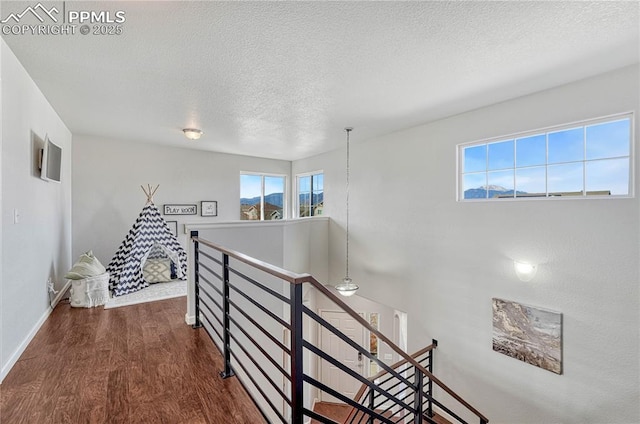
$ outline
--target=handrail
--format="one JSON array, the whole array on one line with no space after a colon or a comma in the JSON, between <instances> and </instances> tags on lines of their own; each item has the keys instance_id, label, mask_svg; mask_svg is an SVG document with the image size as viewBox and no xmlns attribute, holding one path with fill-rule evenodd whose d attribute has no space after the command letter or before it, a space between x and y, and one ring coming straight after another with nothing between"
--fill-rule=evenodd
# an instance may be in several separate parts
<instances>
[{"instance_id":1,"label":"handrail","mask_svg":"<svg viewBox=\"0 0 640 424\"><path fill-rule=\"evenodd\" d=\"M292 284L301 284L305 282L310 282L311 274L300 274L285 270L269 263L256 259L250 256L222 246L201 238L193 236L192 240L203 244L242 262L252 266L271 275L284 280Z\"/></svg>"},{"instance_id":2,"label":"handrail","mask_svg":"<svg viewBox=\"0 0 640 424\"><path fill-rule=\"evenodd\" d=\"M490 422L485 416L461 397L418 362L378 330L374 328L363 318L341 299L333 293L324 285L309 274L301 274L289 271L239 252L222 246L196 236L190 238L195 242L201 243L231 257L271 275L294 284L309 283L332 301L372 334L376 335L379 339L385 343L402 358L408 363L412 364L415 368L427 377L453 398L479 418L484 423Z\"/></svg>"}]
</instances>

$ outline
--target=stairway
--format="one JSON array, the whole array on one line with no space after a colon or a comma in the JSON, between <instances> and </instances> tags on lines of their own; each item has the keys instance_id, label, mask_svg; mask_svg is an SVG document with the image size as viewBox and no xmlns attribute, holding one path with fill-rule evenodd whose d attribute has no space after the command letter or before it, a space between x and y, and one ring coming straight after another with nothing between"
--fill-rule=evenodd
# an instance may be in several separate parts
<instances>
[{"instance_id":1,"label":"stairway","mask_svg":"<svg viewBox=\"0 0 640 424\"><path fill-rule=\"evenodd\" d=\"M345 303L342 299L310 275L293 273L198 237L198 233L192 230L191 238L194 243L191 268L194 272L195 328L204 327L224 357L223 378L237 378L246 388L267 421L288 424L302 424L314 420L321 423L449 424L449 422L468 423L460 416L473 417L483 424L489 420L433 374L433 355L437 341L410 356ZM389 365L338 328L309 307L313 302L304 299L311 291L314 297L323 297L350 316L350 325L362 327L364 333L376 338L379 347L402 358L396 364ZM352 367L354 356L376 364L381 371L373 377L364 377L361 371ZM324 350L318 342L320 329L330 336L332 345L342 344L344 358L338 359L335 354ZM341 406L321 405L311 406L311 399L328 395L342 402ZM343 395L352 392L339 388L343 378L349 380L361 388L353 398ZM317 366L321 361L331 366L331 376L318 376ZM434 396L435 386L442 397L438 401Z\"/></svg>"}]
</instances>

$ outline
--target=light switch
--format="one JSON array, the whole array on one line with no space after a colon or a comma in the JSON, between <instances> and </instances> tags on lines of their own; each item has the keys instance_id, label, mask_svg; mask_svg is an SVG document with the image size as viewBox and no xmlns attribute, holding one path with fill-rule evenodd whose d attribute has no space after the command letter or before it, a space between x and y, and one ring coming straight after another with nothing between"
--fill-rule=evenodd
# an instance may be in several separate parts
<instances>
[{"instance_id":1,"label":"light switch","mask_svg":"<svg viewBox=\"0 0 640 424\"><path fill-rule=\"evenodd\" d=\"M14 208L14 212L13 217L14 224L18 224L20 221L20 211L16 208Z\"/></svg>"},{"instance_id":2,"label":"light switch","mask_svg":"<svg viewBox=\"0 0 640 424\"><path fill-rule=\"evenodd\" d=\"M392 354L384 354L384 360L387 361L391 361L393 357L392 358Z\"/></svg>"}]
</instances>

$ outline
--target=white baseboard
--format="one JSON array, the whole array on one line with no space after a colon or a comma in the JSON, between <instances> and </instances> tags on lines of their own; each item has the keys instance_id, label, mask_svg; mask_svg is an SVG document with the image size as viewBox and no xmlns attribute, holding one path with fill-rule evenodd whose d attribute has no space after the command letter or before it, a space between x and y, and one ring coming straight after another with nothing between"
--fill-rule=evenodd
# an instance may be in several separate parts
<instances>
[{"instance_id":1,"label":"white baseboard","mask_svg":"<svg viewBox=\"0 0 640 424\"><path fill-rule=\"evenodd\" d=\"M9 359L0 372L0 383L2 382L19 359L44 323L52 312L55 307L59 302L70 286L72 281L67 281L63 288L59 291L57 296L53 300L50 306L45 311L22 342L14 352Z\"/></svg>"},{"instance_id":2,"label":"white baseboard","mask_svg":"<svg viewBox=\"0 0 640 424\"><path fill-rule=\"evenodd\" d=\"M186 324L190 325L194 325L195 323L195 317L196 316L192 315L185 314L185 320ZM203 315L201 312L200 317L201 322L204 320Z\"/></svg>"}]
</instances>

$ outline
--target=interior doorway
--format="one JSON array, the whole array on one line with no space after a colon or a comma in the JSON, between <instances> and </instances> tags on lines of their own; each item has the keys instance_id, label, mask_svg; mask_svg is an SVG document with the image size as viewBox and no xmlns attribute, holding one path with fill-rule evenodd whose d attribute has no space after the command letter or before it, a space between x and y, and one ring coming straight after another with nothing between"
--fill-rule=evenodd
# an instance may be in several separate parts
<instances>
[{"instance_id":1,"label":"interior doorway","mask_svg":"<svg viewBox=\"0 0 640 424\"><path fill-rule=\"evenodd\" d=\"M365 362L366 358L326 328L321 327L320 334L320 348L329 355L339 360L342 364L360 375L366 375ZM362 383L327 361L320 360L320 374L322 382L348 398L352 399L359 389ZM320 316L360 346L365 346L365 330L355 319L345 312L339 311L320 310ZM321 401L325 402L342 403L339 399L321 391Z\"/></svg>"},{"instance_id":2,"label":"interior doorway","mask_svg":"<svg viewBox=\"0 0 640 424\"><path fill-rule=\"evenodd\" d=\"M408 339L407 326L408 322L406 313L391 306L379 303L356 294L342 299L345 303L355 311L359 311L359 315L386 336L403 351L407 353ZM363 340L359 344L367 349L376 358L386 364L390 365L400 360L400 355L386 344L358 325L356 328L363 332L353 335L352 339ZM383 368L363 355L362 362L358 361L353 369L357 369L357 373L367 378L375 375ZM316 312L326 320L326 313L338 311L333 303L320 296L316 301ZM318 380L326 384L331 381L329 373L318 358L313 365ZM323 342L327 346L328 340L323 341L321 325L314 325L315 331L312 339L316 341L317 345L329 353L329 349L324 347ZM335 398L326 396L315 389L310 395L313 399L324 402L337 402ZM354 390L359 390L360 384L356 387L348 388L342 392L346 396ZM333 322L336 327L340 328L341 323ZM351 355L357 355L357 353L351 349ZM348 377L352 382L354 378ZM325 328L324 332L330 333ZM329 336L325 335L325 339Z\"/></svg>"}]
</instances>

